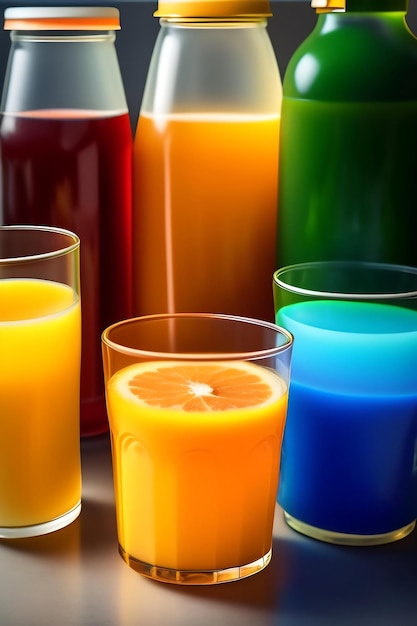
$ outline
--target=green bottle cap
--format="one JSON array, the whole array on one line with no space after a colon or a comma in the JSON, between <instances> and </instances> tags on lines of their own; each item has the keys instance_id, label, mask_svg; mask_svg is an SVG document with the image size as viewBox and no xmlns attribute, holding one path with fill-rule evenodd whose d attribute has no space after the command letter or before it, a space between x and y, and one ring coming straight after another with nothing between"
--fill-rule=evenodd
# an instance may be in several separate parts
<instances>
[{"instance_id":1,"label":"green bottle cap","mask_svg":"<svg viewBox=\"0 0 417 626\"><path fill-rule=\"evenodd\" d=\"M353 12L393 12L397 11L402 12L407 12L409 0L311 0L311 6L319 13L336 11Z\"/></svg>"}]
</instances>

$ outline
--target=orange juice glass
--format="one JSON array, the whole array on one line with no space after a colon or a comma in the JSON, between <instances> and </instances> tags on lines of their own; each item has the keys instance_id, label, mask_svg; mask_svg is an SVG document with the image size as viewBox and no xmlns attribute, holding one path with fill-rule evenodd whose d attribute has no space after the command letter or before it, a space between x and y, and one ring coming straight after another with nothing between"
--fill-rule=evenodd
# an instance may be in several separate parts
<instances>
[{"instance_id":1,"label":"orange juice glass","mask_svg":"<svg viewBox=\"0 0 417 626\"><path fill-rule=\"evenodd\" d=\"M0 429L0 538L27 537L49 533L67 525L79 515L81 507L81 483L79 429L80 346L81 320L79 292L79 237L73 233L57 228L26 226L0 227Z\"/></svg>"},{"instance_id":2,"label":"orange juice glass","mask_svg":"<svg viewBox=\"0 0 417 626\"><path fill-rule=\"evenodd\" d=\"M116 323L105 330L102 339L107 408L110 426L119 549L121 556L135 570L156 580L184 584L210 584L236 580L258 572L269 563L272 553L272 530L279 473L280 453L286 413L292 343L292 335L270 322L226 315L177 313L145 316Z\"/></svg>"}]
</instances>

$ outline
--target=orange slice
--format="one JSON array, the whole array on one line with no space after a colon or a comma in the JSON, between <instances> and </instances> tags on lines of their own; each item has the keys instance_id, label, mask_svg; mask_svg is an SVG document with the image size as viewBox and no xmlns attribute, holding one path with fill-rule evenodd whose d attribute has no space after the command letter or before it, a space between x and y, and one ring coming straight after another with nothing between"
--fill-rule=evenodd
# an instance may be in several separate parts
<instances>
[{"instance_id":1,"label":"orange slice","mask_svg":"<svg viewBox=\"0 0 417 626\"><path fill-rule=\"evenodd\" d=\"M188 363L176 361L156 361L132 365L116 373L110 382L110 386L124 398L144 406L166 409L172 409L190 412L204 412L223 411L265 406L272 404L281 398L287 389L286 384L274 371L245 361L223 362L198 362Z\"/></svg>"}]
</instances>

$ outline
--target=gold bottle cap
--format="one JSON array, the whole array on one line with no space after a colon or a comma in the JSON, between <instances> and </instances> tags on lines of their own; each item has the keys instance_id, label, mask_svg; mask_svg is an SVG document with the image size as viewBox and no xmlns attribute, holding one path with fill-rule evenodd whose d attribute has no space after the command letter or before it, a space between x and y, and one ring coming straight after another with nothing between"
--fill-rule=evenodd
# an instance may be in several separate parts
<instances>
[{"instance_id":1,"label":"gold bottle cap","mask_svg":"<svg viewBox=\"0 0 417 626\"><path fill-rule=\"evenodd\" d=\"M5 20L4 25L5 30L97 30L120 30L120 18L118 9L111 7L75 7L14 7L6 9L4 15Z\"/></svg>"},{"instance_id":2,"label":"gold bottle cap","mask_svg":"<svg viewBox=\"0 0 417 626\"><path fill-rule=\"evenodd\" d=\"M164 18L180 19L184 18L189 19L208 18L213 19L220 18L239 18L246 19L253 18L270 17L272 14L269 0L159 0L158 5L158 10L153 14L157 17Z\"/></svg>"}]
</instances>

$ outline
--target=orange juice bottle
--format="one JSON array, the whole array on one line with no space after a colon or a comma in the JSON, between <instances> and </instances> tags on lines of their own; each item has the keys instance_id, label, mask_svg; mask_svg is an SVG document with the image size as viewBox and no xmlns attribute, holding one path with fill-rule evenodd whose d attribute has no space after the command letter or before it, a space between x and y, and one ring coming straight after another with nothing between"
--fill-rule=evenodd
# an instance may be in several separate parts
<instances>
[{"instance_id":1,"label":"orange juice bottle","mask_svg":"<svg viewBox=\"0 0 417 626\"><path fill-rule=\"evenodd\" d=\"M278 150L282 85L274 51L266 29L270 9L269 0L216 1L216 2L160 0L157 13L161 26L149 68L134 142L133 289L135 315L168 312L220 312L273 320L272 279L275 263L276 213L278 170Z\"/></svg>"}]
</instances>

